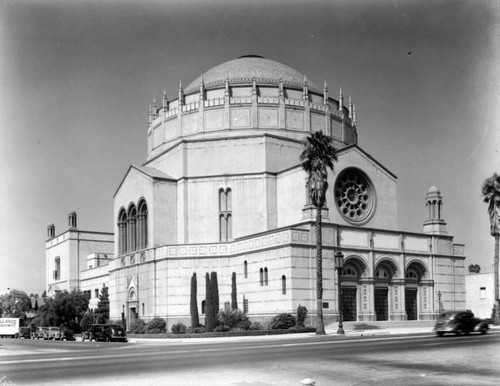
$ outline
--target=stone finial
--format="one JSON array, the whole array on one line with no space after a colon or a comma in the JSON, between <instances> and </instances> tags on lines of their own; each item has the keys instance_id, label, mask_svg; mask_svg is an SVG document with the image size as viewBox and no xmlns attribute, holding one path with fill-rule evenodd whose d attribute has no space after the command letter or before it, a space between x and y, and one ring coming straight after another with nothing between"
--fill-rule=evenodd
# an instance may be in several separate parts
<instances>
[{"instance_id":1,"label":"stone finial","mask_svg":"<svg viewBox=\"0 0 500 386\"><path fill-rule=\"evenodd\" d=\"M180 106L184 105L184 94L181 80L180 82L179 89L179 98L178 96L179 103L178 101L179 105Z\"/></svg>"},{"instance_id":2,"label":"stone finial","mask_svg":"<svg viewBox=\"0 0 500 386\"><path fill-rule=\"evenodd\" d=\"M352 109L352 119L354 126L356 123L356 117L355 104L353 104Z\"/></svg>"},{"instance_id":3,"label":"stone finial","mask_svg":"<svg viewBox=\"0 0 500 386\"><path fill-rule=\"evenodd\" d=\"M342 88L340 88L339 95L339 110L342 114L343 116L343 112L344 96L343 98Z\"/></svg>"},{"instance_id":4,"label":"stone finial","mask_svg":"<svg viewBox=\"0 0 500 386\"><path fill-rule=\"evenodd\" d=\"M281 77L279 80L279 95L280 97L284 96L283 81L283 80Z\"/></svg>"},{"instance_id":5,"label":"stone finial","mask_svg":"<svg viewBox=\"0 0 500 386\"><path fill-rule=\"evenodd\" d=\"M154 95L152 108L153 118L156 118L157 114L157 107L156 96L155 97Z\"/></svg>"},{"instance_id":6,"label":"stone finial","mask_svg":"<svg viewBox=\"0 0 500 386\"><path fill-rule=\"evenodd\" d=\"M352 100L350 95L349 98L349 117L352 121L353 117L353 105Z\"/></svg>"},{"instance_id":7,"label":"stone finial","mask_svg":"<svg viewBox=\"0 0 500 386\"><path fill-rule=\"evenodd\" d=\"M329 97L328 93L328 89L327 82L325 79L324 84L324 91L323 89L324 95L324 104L327 104L328 102Z\"/></svg>"},{"instance_id":8,"label":"stone finial","mask_svg":"<svg viewBox=\"0 0 500 386\"><path fill-rule=\"evenodd\" d=\"M308 84L307 79L305 74L304 73L303 86L303 99L307 99L309 98L308 93L309 95L308 88Z\"/></svg>"},{"instance_id":9,"label":"stone finial","mask_svg":"<svg viewBox=\"0 0 500 386\"><path fill-rule=\"evenodd\" d=\"M152 108L153 107L149 106L148 117L148 125L150 126L152 123Z\"/></svg>"},{"instance_id":10,"label":"stone finial","mask_svg":"<svg viewBox=\"0 0 500 386\"><path fill-rule=\"evenodd\" d=\"M166 92L165 88L163 94L163 98L162 105L163 109L167 109L168 103L167 95Z\"/></svg>"},{"instance_id":11,"label":"stone finial","mask_svg":"<svg viewBox=\"0 0 500 386\"><path fill-rule=\"evenodd\" d=\"M199 90L199 98L200 100L204 100L205 91L204 86L204 81L203 74L200 79Z\"/></svg>"},{"instance_id":12,"label":"stone finial","mask_svg":"<svg viewBox=\"0 0 500 386\"><path fill-rule=\"evenodd\" d=\"M229 97L230 92L229 91L229 76L228 72L226 72L225 85L225 97Z\"/></svg>"}]
</instances>

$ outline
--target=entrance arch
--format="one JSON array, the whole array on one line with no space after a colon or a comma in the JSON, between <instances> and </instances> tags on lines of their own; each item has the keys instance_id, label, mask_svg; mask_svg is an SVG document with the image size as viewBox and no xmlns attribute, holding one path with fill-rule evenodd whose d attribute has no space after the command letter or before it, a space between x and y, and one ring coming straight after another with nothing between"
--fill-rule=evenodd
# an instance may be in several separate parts
<instances>
[{"instance_id":1,"label":"entrance arch","mask_svg":"<svg viewBox=\"0 0 500 386\"><path fill-rule=\"evenodd\" d=\"M366 267L365 263L358 257L348 257L345 261L342 272L342 285L340 297L341 297L341 307L343 319L345 321L357 321L358 313L358 308L357 295L359 283L362 273L365 271Z\"/></svg>"},{"instance_id":2,"label":"entrance arch","mask_svg":"<svg viewBox=\"0 0 500 386\"><path fill-rule=\"evenodd\" d=\"M407 320L418 320L418 290L419 284L423 277L425 276L426 270L425 266L420 262L410 262L405 271L405 307L407 318Z\"/></svg>"},{"instance_id":3,"label":"entrance arch","mask_svg":"<svg viewBox=\"0 0 500 386\"><path fill-rule=\"evenodd\" d=\"M389 291L390 283L397 270L396 264L389 260L383 260L376 265L374 276L374 303L376 319L378 321L385 321L389 320Z\"/></svg>"}]
</instances>

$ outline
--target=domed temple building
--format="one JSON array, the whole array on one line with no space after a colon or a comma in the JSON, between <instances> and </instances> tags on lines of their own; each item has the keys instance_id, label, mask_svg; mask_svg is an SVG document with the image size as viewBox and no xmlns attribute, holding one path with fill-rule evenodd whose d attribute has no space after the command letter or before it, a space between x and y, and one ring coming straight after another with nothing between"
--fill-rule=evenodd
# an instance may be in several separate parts
<instances>
[{"instance_id":1,"label":"domed temple building","mask_svg":"<svg viewBox=\"0 0 500 386\"><path fill-rule=\"evenodd\" d=\"M180 321L190 325L190 292L193 273L198 275L198 308L202 317L205 306L205 274L217 272L221 308L231 302L232 274L236 274L238 306L253 320L263 320L282 312L294 313L298 305L307 306L311 323L316 316L315 211L308 199L305 174L299 160L305 137L318 130L333 137L338 157L334 172L330 173L326 207L323 211L323 312L327 323L338 319L337 275L333 256L336 251L344 253L341 306L344 320L358 321L435 319L440 309L465 308L464 245L454 243L442 218L442 195L435 186L422 199L422 232L399 231L397 216L397 176L359 147L355 107L341 95L331 95L326 85L319 87L301 73L283 64L257 56L244 56L212 68L184 87L180 86L177 98L169 100L165 94L161 103L150 108L147 136L147 157L144 165L131 165L118 186L114 197L114 243L109 244L113 234L78 231L75 213L70 214L70 229L57 237L51 226L47 243L47 287L50 294L58 290L76 288L89 292L92 299L103 285L109 288L111 318L119 319L123 311L129 325L137 318L148 320L158 316L166 319L169 326ZM79 244L73 248L68 245L72 240ZM90 244L83 250L84 240Z\"/></svg>"}]
</instances>

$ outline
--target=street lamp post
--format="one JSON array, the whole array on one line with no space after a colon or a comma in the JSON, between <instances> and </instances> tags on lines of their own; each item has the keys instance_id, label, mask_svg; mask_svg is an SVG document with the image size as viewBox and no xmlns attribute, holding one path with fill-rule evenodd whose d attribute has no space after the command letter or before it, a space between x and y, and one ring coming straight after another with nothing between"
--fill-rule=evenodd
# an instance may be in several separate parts
<instances>
[{"instance_id":1,"label":"street lamp post","mask_svg":"<svg viewBox=\"0 0 500 386\"><path fill-rule=\"evenodd\" d=\"M341 284L341 277L343 265L343 262L344 256L342 252L336 252L335 255L335 267L338 273L338 306L339 318L338 316L339 324L337 334L344 334L343 326L342 321L342 314L341 297L342 293Z\"/></svg>"},{"instance_id":2,"label":"street lamp post","mask_svg":"<svg viewBox=\"0 0 500 386\"><path fill-rule=\"evenodd\" d=\"M438 306L439 314L443 313L442 312L441 305L441 291L438 291Z\"/></svg>"}]
</instances>

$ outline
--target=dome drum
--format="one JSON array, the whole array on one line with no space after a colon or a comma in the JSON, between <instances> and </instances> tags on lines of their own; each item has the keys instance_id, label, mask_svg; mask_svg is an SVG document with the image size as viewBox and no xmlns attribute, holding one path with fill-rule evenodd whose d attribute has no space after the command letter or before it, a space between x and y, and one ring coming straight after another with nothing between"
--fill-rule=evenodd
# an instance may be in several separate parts
<instances>
[{"instance_id":1,"label":"dome drum","mask_svg":"<svg viewBox=\"0 0 500 386\"><path fill-rule=\"evenodd\" d=\"M322 94L317 90L316 86L301 74L280 63L261 58L247 57L228 62L208 71L189 85L186 93L180 88L177 100L168 101L164 98L162 106L158 108L154 105L150 114L148 132L148 160L156 157L182 138L199 139L221 138L221 134L226 137L246 135L265 132L301 141L309 132L322 131L334 138L337 147L341 147L357 143L357 131L352 111L342 106L339 110L339 101L329 97L327 87ZM303 82L299 83L302 76Z\"/></svg>"}]
</instances>

